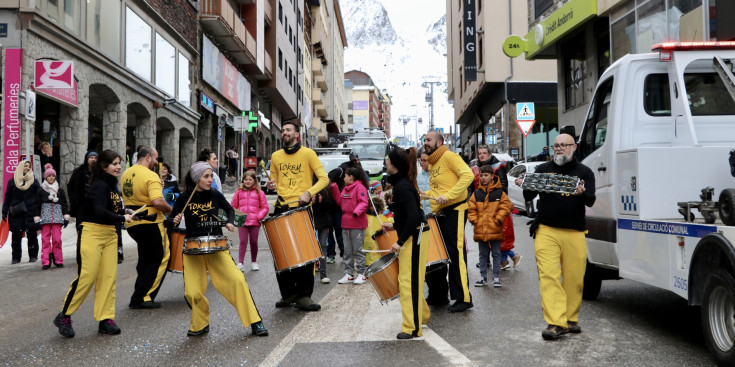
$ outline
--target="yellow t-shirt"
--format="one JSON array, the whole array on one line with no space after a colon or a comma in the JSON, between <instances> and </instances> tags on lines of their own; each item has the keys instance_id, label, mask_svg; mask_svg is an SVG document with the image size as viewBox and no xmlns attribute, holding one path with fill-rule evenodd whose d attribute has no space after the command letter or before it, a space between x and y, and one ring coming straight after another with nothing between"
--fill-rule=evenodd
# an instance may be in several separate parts
<instances>
[{"instance_id":1,"label":"yellow t-shirt","mask_svg":"<svg viewBox=\"0 0 735 367\"><path fill-rule=\"evenodd\" d=\"M138 206L149 205L143 211L147 210L149 214L157 213L156 219L154 222L139 220L127 224L128 227L140 224L161 223L164 219L164 215L158 210L152 206L152 201L159 198L163 198L161 179L155 172L139 164L136 164L126 170L121 177L121 190L123 194L123 198L125 206Z\"/></svg>"},{"instance_id":2,"label":"yellow t-shirt","mask_svg":"<svg viewBox=\"0 0 735 367\"><path fill-rule=\"evenodd\" d=\"M288 154L282 149L274 153L271 158L270 176L275 182L278 196L282 198L284 203L297 200L305 191L309 191L312 197L327 186L330 182L326 172L314 151L305 147L301 147L296 153ZM313 184L313 175L316 175L318 179L317 183ZM287 206L293 207L299 204L293 203Z\"/></svg>"},{"instance_id":3,"label":"yellow t-shirt","mask_svg":"<svg viewBox=\"0 0 735 367\"><path fill-rule=\"evenodd\" d=\"M430 189L427 193L428 196L436 198L444 195L448 200L447 204L440 204L434 200L430 201L431 211L436 213L443 208L461 202L466 202L468 194L467 188L474 181L474 175L469 167L459 155L453 152L446 150L434 164L430 163L428 168L429 176L429 185Z\"/></svg>"}]
</instances>

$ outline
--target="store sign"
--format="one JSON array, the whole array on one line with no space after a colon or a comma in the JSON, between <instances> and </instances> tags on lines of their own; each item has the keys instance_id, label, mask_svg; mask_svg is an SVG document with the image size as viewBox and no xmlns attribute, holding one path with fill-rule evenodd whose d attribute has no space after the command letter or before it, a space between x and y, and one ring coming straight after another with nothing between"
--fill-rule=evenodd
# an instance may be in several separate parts
<instances>
[{"instance_id":1,"label":"store sign","mask_svg":"<svg viewBox=\"0 0 735 367\"><path fill-rule=\"evenodd\" d=\"M73 68L73 61L36 60L34 66L34 84L36 88L45 88L68 89L73 88L74 77Z\"/></svg>"},{"instance_id":2,"label":"store sign","mask_svg":"<svg viewBox=\"0 0 735 367\"><path fill-rule=\"evenodd\" d=\"M358 100L354 101L353 102L353 110L368 110L368 101Z\"/></svg>"},{"instance_id":3,"label":"store sign","mask_svg":"<svg viewBox=\"0 0 735 367\"><path fill-rule=\"evenodd\" d=\"M3 92L3 107L4 111L3 130L4 139L3 160L3 199L5 196L5 192L7 188L7 182L12 179L16 168L20 161L21 128L22 128L19 116L19 94L21 90L22 49L16 48L9 48L5 50L4 60L5 64L3 78L4 85Z\"/></svg>"},{"instance_id":4,"label":"store sign","mask_svg":"<svg viewBox=\"0 0 735 367\"><path fill-rule=\"evenodd\" d=\"M464 22L464 27L463 37L464 47L464 81L477 81L476 45L475 24L475 0L464 0Z\"/></svg>"},{"instance_id":5,"label":"store sign","mask_svg":"<svg viewBox=\"0 0 735 367\"><path fill-rule=\"evenodd\" d=\"M55 101L62 103L68 106L74 107L78 107L78 83L74 79L72 88L36 88L36 93L44 96Z\"/></svg>"},{"instance_id":6,"label":"store sign","mask_svg":"<svg viewBox=\"0 0 735 367\"><path fill-rule=\"evenodd\" d=\"M590 19L597 16L597 0L569 0L568 2L541 22L528 33L525 37L527 49L526 59L531 59L536 55L554 43L563 36Z\"/></svg>"},{"instance_id":7,"label":"store sign","mask_svg":"<svg viewBox=\"0 0 735 367\"><path fill-rule=\"evenodd\" d=\"M251 88L250 84L245 78L225 57L208 38L203 37L202 66L202 73L204 81L210 85L241 110L251 110Z\"/></svg>"},{"instance_id":8,"label":"store sign","mask_svg":"<svg viewBox=\"0 0 735 367\"><path fill-rule=\"evenodd\" d=\"M214 113L215 108L214 103L214 101L209 97L207 95L200 91L200 105L205 109L211 113Z\"/></svg>"}]
</instances>

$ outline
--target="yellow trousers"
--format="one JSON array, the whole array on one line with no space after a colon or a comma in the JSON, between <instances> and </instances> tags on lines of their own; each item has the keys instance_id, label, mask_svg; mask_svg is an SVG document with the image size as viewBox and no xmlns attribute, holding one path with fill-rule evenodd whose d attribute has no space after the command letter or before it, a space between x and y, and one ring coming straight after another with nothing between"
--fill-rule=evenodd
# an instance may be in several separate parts
<instances>
[{"instance_id":1,"label":"yellow trousers","mask_svg":"<svg viewBox=\"0 0 735 367\"><path fill-rule=\"evenodd\" d=\"M587 249L586 245L585 232L576 230L555 228L539 224L534 245L539 277L539 283L543 314L547 324L566 327L568 322L578 322L578 318L582 300L583 282L586 267Z\"/></svg>"},{"instance_id":2,"label":"yellow trousers","mask_svg":"<svg viewBox=\"0 0 735 367\"><path fill-rule=\"evenodd\" d=\"M198 331L209 325L209 303L205 295L208 284L207 272L208 272L214 286L236 309L243 325L247 327L256 322L262 320L252 298L248 285L242 272L238 269L234 260L228 251L218 251L210 254L193 255L183 254L183 273L185 289L185 297L192 310L190 331Z\"/></svg>"},{"instance_id":3,"label":"yellow trousers","mask_svg":"<svg viewBox=\"0 0 735 367\"><path fill-rule=\"evenodd\" d=\"M118 239L115 226L84 222L78 235L77 254L77 278L71 283L63 305L62 314L70 316L80 307L93 286L95 287L94 314L94 320L99 321L115 318L115 305L117 265L117 245Z\"/></svg>"},{"instance_id":4,"label":"yellow trousers","mask_svg":"<svg viewBox=\"0 0 735 367\"><path fill-rule=\"evenodd\" d=\"M414 243L416 239L412 236L405 243L399 254L398 260L399 264L399 273L398 277L399 287L399 299L402 309L402 320L401 331L414 336L422 336L422 324L428 324L430 320L430 311L424 296L424 284L425 278L427 257L430 237L428 232L424 232L419 247Z\"/></svg>"}]
</instances>

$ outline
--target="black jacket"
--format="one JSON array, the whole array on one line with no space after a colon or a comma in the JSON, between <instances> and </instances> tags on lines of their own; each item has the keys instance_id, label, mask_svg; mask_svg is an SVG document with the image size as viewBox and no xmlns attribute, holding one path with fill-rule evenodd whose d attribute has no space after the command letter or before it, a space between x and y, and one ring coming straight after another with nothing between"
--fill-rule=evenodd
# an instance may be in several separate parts
<instances>
[{"instance_id":1,"label":"black jacket","mask_svg":"<svg viewBox=\"0 0 735 367\"><path fill-rule=\"evenodd\" d=\"M222 236L222 230L220 226L206 226L206 222L219 221L215 216L220 216L220 209L225 212L227 219L227 223L233 223L235 214L234 208L219 191L210 189L209 191L204 191L196 192L192 197L189 189L178 197L168 218L173 218L183 211L186 224L186 238L205 236L209 235L218 236ZM184 210L184 206L191 195L191 198L188 205L188 209Z\"/></svg>"},{"instance_id":2,"label":"black jacket","mask_svg":"<svg viewBox=\"0 0 735 367\"><path fill-rule=\"evenodd\" d=\"M524 200L529 201L539 194L538 211L536 220L540 223L551 227L586 231L585 206L591 207L595 201L595 178L593 172L586 166L574 159L563 166L558 166L552 161L541 164L536 169L535 173L553 173L576 177L584 180L585 192L580 195L571 195L555 193L539 193L535 191L523 190Z\"/></svg>"},{"instance_id":3,"label":"black jacket","mask_svg":"<svg viewBox=\"0 0 735 367\"><path fill-rule=\"evenodd\" d=\"M389 175L388 180L393 186L393 201L389 208L394 214L394 227L398 235L398 239L397 243L402 246L410 236L414 236L418 234L418 227L424 220L423 211L420 206L419 194L415 187L411 184L405 176L400 174Z\"/></svg>"},{"instance_id":4,"label":"black jacket","mask_svg":"<svg viewBox=\"0 0 735 367\"><path fill-rule=\"evenodd\" d=\"M7 187L2 207L2 215L8 217L9 230L14 231L22 231L31 230L33 231L38 229L38 225L36 225L33 218L35 213L35 201L38 190L42 190L39 183L35 179L29 188L24 191L18 189L12 177L7 183ZM24 202L27 210L24 214L16 215L10 215L9 211L11 207L19 204Z\"/></svg>"},{"instance_id":5,"label":"black jacket","mask_svg":"<svg viewBox=\"0 0 735 367\"><path fill-rule=\"evenodd\" d=\"M88 222L106 225L117 225L125 220L124 215L124 205L121 193L119 189L117 178L105 172L99 177L95 178L89 187L84 201L82 210L83 216L81 222Z\"/></svg>"},{"instance_id":6,"label":"black jacket","mask_svg":"<svg viewBox=\"0 0 735 367\"><path fill-rule=\"evenodd\" d=\"M86 163L76 168L73 172L67 185L67 191L69 198L70 211L69 212L71 216L76 217L81 216L80 210L85 199L87 189L89 185L89 181L91 174Z\"/></svg>"},{"instance_id":7,"label":"black jacket","mask_svg":"<svg viewBox=\"0 0 735 367\"><path fill-rule=\"evenodd\" d=\"M332 221L331 210L335 204L330 192L331 192L329 186L328 186L316 195L321 196L321 203L318 199L312 204L312 208L314 220L314 227L318 230L324 229L332 227Z\"/></svg>"}]
</instances>

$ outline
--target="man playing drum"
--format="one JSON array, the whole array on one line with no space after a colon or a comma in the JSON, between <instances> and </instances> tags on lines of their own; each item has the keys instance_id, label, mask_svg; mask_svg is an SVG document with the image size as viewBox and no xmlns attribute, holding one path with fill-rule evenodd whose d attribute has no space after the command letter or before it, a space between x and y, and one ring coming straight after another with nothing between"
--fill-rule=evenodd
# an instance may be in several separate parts
<instances>
[{"instance_id":1,"label":"man playing drum","mask_svg":"<svg viewBox=\"0 0 735 367\"><path fill-rule=\"evenodd\" d=\"M275 204L274 217L298 206L307 204L311 202L311 198L327 186L329 182L326 172L314 151L300 145L298 128L293 121L282 123L282 140L284 148L274 153L271 158L270 179L267 185L270 190L277 190L278 198ZM276 303L276 307L286 307L295 302L297 308L307 311L318 311L322 307L311 299L314 283L314 264L310 264L289 270L281 271L276 274L282 298ZM314 175L318 181L312 185Z\"/></svg>"},{"instance_id":2,"label":"man playing drum","mask_svg":"<svg viewBox=\"0 0 735 367\"><path fill-rule=\"evenodd\" d=\"M431 203L432 212L437 214L437 221L446 246L450 261L448 268L448 284L446 278L447 268L443 266L427 274L426 280L429 287L429 294L426 299L429 304L447 304L447 287L451 298L457 301L447 309L451 312L463 312L473 306L469 285L464 236L468 207L467 201L468 193L468 186L472 184L474 176L469 167L458 154L450 151L443 144L443 135L436 131L431 131L425 135L424 149L428 156L428 166L430 190L422 194L433 199Z\"/></svg>"},{"instance_id":3,"label":"man playing drum","mask_svg":"<svg viewBox=\"0 0 735 367\"><path fill-rule=\"evenodd\" d=\"M187 224L183 262L183 273L185 289L185 297L192 310L191 323L187 336L197 336L209 332L209 303L205 295L207 288L207 273L211 279L214 286L236 309L243 325L250 326L254 335L267 336L268 332L264 325L252 298L248 285L243 274L238 268L228 250L227 239L222 236L220 210L225 211L227 218L226 228L231 232L235 231L233 223L235 211L220 192L212 189L213 171L208 163L199 161L193 164L185 179L186 193L180 196L175 203L171 216L175 225L179 224L184 216ZM196 246L198 251L191 253L187 247L190 243ZM208 249L202 249L202 242L208 242Z\"/></svg>"},{"instance_id":4,"label":"man playing drum","mask_svg":"<svg viewBox=\"0 0 735 367\"><path fill-rule=\"evenodd\" d=\"M136 267L137 277L129 307L135 309L143 309L160 308L160 303L154 301L163 281L170 255L168 237L163 224L164 216L172 210L163 197L161 177L153 171L158 164L158 153L155 149L148 147L143 147L138 150L137 163L125 171L120 178L124 202L129 209L137 210L142 208L141 214L156 214L155 220L151 222L146 220L135 220L131 223L127 224L128 232L137 244L139 259Z\"/></svg>"}]
</instances>

